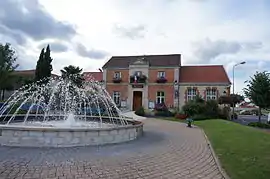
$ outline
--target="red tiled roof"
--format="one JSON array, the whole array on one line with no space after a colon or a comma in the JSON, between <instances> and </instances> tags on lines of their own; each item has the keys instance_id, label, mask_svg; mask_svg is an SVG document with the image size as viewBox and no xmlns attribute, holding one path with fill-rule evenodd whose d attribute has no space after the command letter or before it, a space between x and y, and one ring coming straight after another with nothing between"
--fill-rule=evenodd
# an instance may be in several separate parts
<instances>
[{"instance_id":1,"label":"red tiled roof","mask_svg":"<svg viewBox=\"0 0 270 179\"><path fill-rule=\"evenodd\" d=\"M13 72L15 73L13 74L20 75L24 75L22 76L26 75L29 76L27 75L31 76L29 75L35 75L35 70L17 70Z\"/></svg>"},{"instance_id":2,"label":"red tiled roof","mask_svg":"<svg viewBox=\"0 0 270 179\"><path fill-rule=\"evenodd\" d=\"M34 78L35 74L35 69L31 69L33 70L18 70L14 71L15 76L16 75L25 76L33 76ZM54 74L50 74L54 77L57 77L59 75Z\"/></svg>"},{"instance_id":3,"label":"red tiled roof","mask_svg":"<svg viewBox=\"0 0 270 179\"><path fill-rule=\"evenodd\" d=\"M223 66L221 65L206 65L204 66L182 66L180 69L180 83L226 83L231 84L230 80Z\"/></svg>"},{"instance_id":4,"label":"red tiled roof","mask_svg":"<svg viewBox=\"0 0 270 179\"><path fill-rule=\"evenodd\" d=\"M239 108L256 108L257 106L250 102L245 102L240 105L239 104Z\"/></svg>"},{"instance_id":5,"label":"red tiled roof","mask_svg":"<svg viewBox=\"0 0 270 179\"><path fill-rule=\"evenodd\" d=\"M93 79L93 78L97 81L102 81L103 79L103 73L101 72L84 72L83 74L85 78L86 81Z\"/></svg>"}]
</instances>

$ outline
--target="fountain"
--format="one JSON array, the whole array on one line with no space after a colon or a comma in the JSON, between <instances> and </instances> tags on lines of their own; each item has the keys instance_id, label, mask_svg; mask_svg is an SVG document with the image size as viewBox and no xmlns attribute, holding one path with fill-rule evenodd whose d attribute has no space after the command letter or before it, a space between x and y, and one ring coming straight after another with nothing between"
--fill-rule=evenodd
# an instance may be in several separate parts
<instances>
[{"instance_id":1,"label":"fountain","mask_svg":"<svg viewBox=\"0 0 270 179\"><path fill-rule=\"evenodd\" d=\"M93 79L89 82L85 82L82 87L78 87L69 80L65 80L61 78L50 78L46 84L36 83L22 87L18 90L4 103L0 109L0 145L12 146L41 147L66 147L77 146L100 145L124 142L133 140L142 135L144 125L140 122L123 116L101 83L97 82Z\"/></svg>"}]
</instances>

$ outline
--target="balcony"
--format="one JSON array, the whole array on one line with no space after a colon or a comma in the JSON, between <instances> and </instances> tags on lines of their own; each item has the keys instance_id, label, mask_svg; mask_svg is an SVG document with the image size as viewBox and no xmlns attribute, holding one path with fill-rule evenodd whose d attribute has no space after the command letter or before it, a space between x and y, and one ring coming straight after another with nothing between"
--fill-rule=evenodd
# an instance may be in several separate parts
<instances>
[{"instance_id":1,"label":"balcony","mask_svg":"<svg viewBox=\"0 0 270 179\"><path fill-rule=\"evenodd\" d=\"M147 77L145 75L135 76L137 75L134 75L130 76L130 83L140 83L141 84L146 83Z\"/></svg>"},{"instance_id":2,"label":"balcony","mask_svg":"<svg viewBox=\"0 0 270 179\"><path fill-rule=\"evenodd\" d=\"M160 77L155 81L158 83L166 83L167 81L168 80L164 77Z\"/></svg>"},{"instance_id":3,"label":"balcony","mask_svg":"<svg viewBox=\"0 0 270 179\"><path fill-rule=\"evenodd\" d=\"M117 78L113 78L112 82L113 80L113 83L121 83L122 81L122 79L118 77Z\"/></svg>"}]
</instances>

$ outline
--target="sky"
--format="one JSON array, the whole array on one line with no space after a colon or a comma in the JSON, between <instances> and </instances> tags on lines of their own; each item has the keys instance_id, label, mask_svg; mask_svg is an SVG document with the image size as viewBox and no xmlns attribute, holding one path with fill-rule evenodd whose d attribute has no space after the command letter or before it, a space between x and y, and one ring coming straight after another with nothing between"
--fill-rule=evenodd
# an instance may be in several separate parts
<instances>
[{"instance_id":1,"label":"sky","mask_svg":"<svg viewBox=\"0 0 270 179\"><path fill-rule=\"evenodd\" d=\"M245 60L246 64L235 67L235 93L241 93L246 81L257 71L270 71L270 20L270 2L265 0L158 0L58 0L0 0L0 43L10 43L16 51L18 57L19 69L34 69L41 49L50 43L51 48L51 56L53 60L53 72L59 74L60 69L68 65L80 66L85 71L98 71L111 56L122 55L182 54L182 65L204 65L208 64L223 65L232 81L232 68L236 64Z\"/></svg>"}]
</instances>

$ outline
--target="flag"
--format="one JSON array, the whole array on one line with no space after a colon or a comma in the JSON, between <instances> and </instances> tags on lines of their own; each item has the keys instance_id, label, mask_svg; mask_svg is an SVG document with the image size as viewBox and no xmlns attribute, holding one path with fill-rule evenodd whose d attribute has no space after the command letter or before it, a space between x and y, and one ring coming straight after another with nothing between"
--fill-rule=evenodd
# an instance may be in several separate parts
<instances>
[{"instance_id":1,"label":"flag","mask_svg":"<svg viewBox=\"0 0 270 179\"><path fill-rule=\"evenodd\" d=\"M137 83L137 76L134 76L134 83Z\"/></svg>"}]
</instances>

